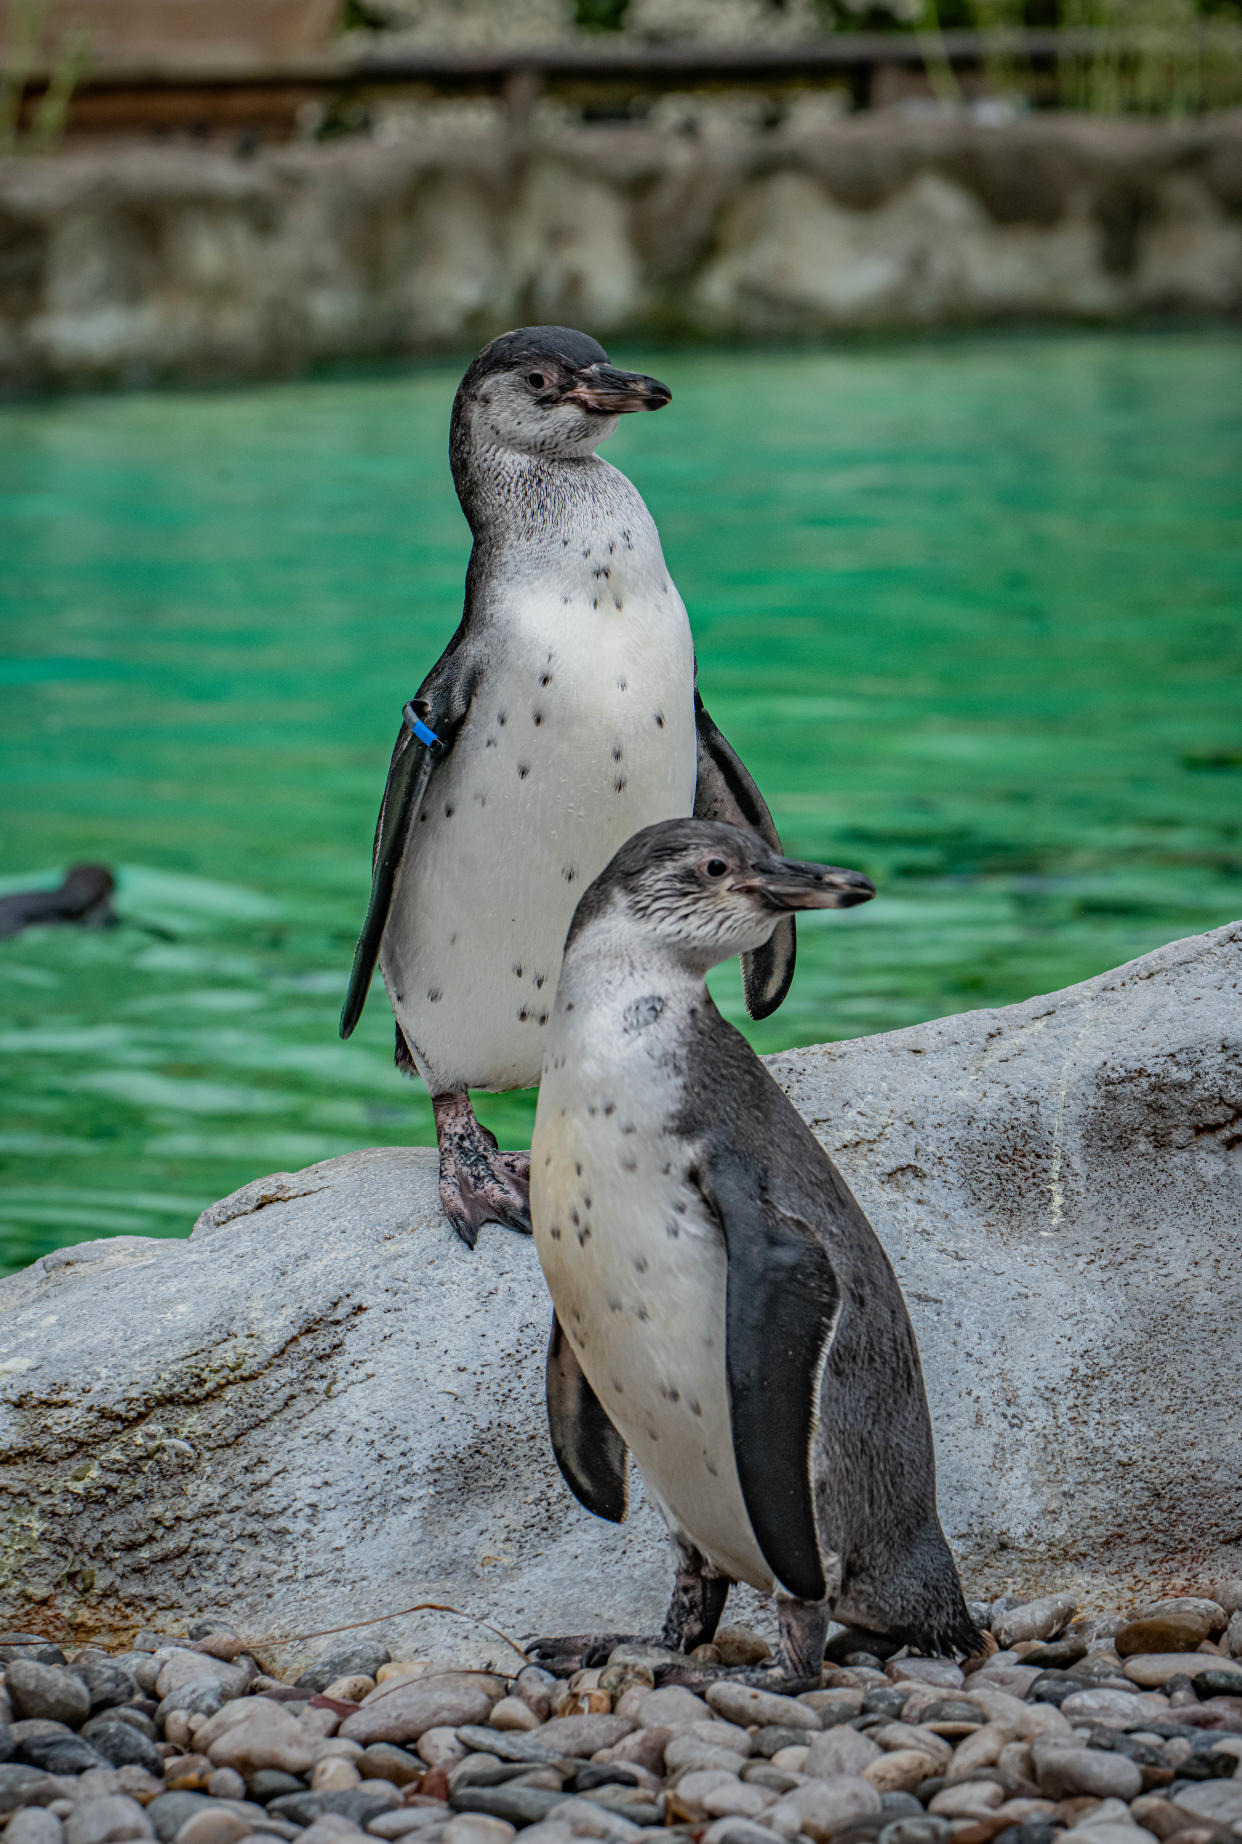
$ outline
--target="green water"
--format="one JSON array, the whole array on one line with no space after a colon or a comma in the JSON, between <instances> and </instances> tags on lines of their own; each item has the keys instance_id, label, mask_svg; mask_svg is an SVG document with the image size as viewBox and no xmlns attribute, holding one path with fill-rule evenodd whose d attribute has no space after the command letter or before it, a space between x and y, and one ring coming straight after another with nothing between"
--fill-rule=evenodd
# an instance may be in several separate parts
<instances>
[{"instance_id":1,"label":"green water","mask_svg":"<svg viewBox=\"0 0 1242 1844\"><path fill-rule=\"evenodd\" d=\"M1242 913L1242 346L1226 332L1191 335L1028 337L779 354L634 350L617 356L667 377L676 395L668 412L624 424L608 451L647 495L695 625L707 704L763 784L791 851L863 868L881 888L877 903L803 925L798 981L782 1012L751 1034L762 1049L869 1032L1056 987ZM396 375L211 394L76 399L0 410L0 599L4 653L0 743L0 875L14 888L88 857L124 867L116 931L40 930L0 944L0 1253L12 1266L58 1244L127 1230L181 1235L203 1205L252 1177L368 1144L431 1140L428 1100L392 1070L390 1017L378 987L355 1039L339 1043L335 1023L367 886L370 831L399 711L457 622L467 541L443 454L457 366ZM481 1108L511 1145L529 1134L530 1100L511 1096ZM716 991L738 1017L737 973L723 969Z\"/></svg>"}]
</instances>

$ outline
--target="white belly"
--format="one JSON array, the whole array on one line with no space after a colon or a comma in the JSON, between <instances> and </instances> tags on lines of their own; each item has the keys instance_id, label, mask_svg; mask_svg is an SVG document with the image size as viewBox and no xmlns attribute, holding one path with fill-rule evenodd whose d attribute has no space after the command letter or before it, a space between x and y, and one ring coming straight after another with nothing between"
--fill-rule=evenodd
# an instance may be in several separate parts
<instances>
[{"instance_id":1,"label":"white belly","mask_svg":"<svg viewBox=\"0 0 1242 1844\"><path fill-rule=\"evenodd\" d=\"M449 757L433 778L432 791L397 884L379 963L397 1018L432 1090L463 1086L502 1090L537 1082L566 932L579 898L627 837L648 824L692 812L696 777L692 642L684 607L660 561L660 585L592 607L591 576L570 605L538 583L519 583L496 636L497 651Z\"/></svg>"},{"instance_id":2,"label":"white belly","mask_svg":"<svg viewBox=\"0 0 1242 1844\"><path fill-rule=\"evenodd\" d=\"M668 1525L729 1576L770 1593L774 1577L758 1548L741 1493L732 1445L725 1364L726 1256L722 1236L684 1174L686 1145L662 1131L677 1101L651 1060L638 1056L629 1081L619 1082L617 1067L599 1072L571 1048L562 1067L545 1069L532 1148L532 1214L537 1251L563 1328L601 1404L629 1447Z\"/></svg>"}]
</instances>

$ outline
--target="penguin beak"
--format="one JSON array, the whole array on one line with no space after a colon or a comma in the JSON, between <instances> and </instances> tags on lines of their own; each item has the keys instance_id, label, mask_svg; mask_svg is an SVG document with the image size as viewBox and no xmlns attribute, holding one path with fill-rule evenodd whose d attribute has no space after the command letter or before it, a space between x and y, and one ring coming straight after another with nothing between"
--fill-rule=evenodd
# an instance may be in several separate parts
<instances>
[{"instance_id":1,"label":"penguin beak","mask_svg":"<svg viewBox=\"0 0 1242 1844\"><path fill-rule=\"evenodd\" d=\"M603 363L597 363L578 371L574 385L564 393L563 401L576 404L591 414L605 416L660 409L670 401L672 393L664 383L646 375L624 371Z\"/></svg>"},{"instance_id":2,"label":"penguin beak","mask_svg":"<svg viewBox=\"0 0 1242 1844\"><path fill-rule=\"evenodd\" d=\"M767 908L781 912L828 908L848 908L871 900L876 892L871 881L856 871L806 862L774 858L764 863L753 865L749 873L732 884L735 891L757 895Z\"/></svg>"}]
</instances>

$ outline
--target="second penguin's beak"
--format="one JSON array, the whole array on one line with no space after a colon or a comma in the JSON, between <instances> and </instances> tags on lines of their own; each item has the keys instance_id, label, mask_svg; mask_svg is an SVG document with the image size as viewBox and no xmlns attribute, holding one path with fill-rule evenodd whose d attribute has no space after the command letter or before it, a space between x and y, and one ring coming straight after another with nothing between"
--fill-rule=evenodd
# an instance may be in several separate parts
<instances>
[{"instance_id":1,"label":"second penguin's beak","mask_svg":"<svg viewBox=\"0 0 1242 1844\"><path fill-rule=\"evenodd\" d=\"M781 912L826 908L848 908L872 900L876 889L869 879L854 870L780 858L773 858L754 865L731 885L735 891L756 894L768 908Z\"/></svg>"},{"instance_id":2,"label":"second penguin's beak","mask_svg":"<svg viewBox=\"0 0 1242 1844\"><path fill-rule=\"evenodd\" d=\"M649 376L621 370L605 363L598 363L580 370L571 388L564 393L564 401L577 404L592 414L606 416L660 409L670 401L672 393L665 384Z\"/></svg>"}]
</instances>

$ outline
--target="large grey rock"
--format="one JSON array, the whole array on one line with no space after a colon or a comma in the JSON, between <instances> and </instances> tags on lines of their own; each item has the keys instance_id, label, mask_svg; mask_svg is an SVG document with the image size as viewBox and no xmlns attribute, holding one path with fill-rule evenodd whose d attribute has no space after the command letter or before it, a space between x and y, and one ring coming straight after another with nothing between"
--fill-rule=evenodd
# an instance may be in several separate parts
<instances>
[{"instance_id":1,"label":"large grey rock","mask_svg":"<svg viewBox=\"0 0 1242 1844\"><path fill-rule=\"evenodd\" d=\"M541 1398L548 1307L530 1240L489 1228L471 1255L439 1216L433 1153L378 1149L259 1181L205 1214L188 1243L123 1237L56 1252L0 1285L0 1439L9 1456L0 1519L0 1578L14 1621L112 1637L219 1612L251 1640L392 1614L370 1632L391 1646L504 1660L502 1641L440 1614L397 1614L421 1601L447 1602L518 1637L540 1630L653 1630L670 1574L659 1522L640 1494L625 1531L594 1521L568 1494L549 1455ZM1130 1580L1142 1596L1186 1555L1205 1584L1242 1573L1242 1425L1235 1411L1234 1335L1242 1305L1242 923L1184 941L1054 997L774 1059L772 1067L845 1171L893 1257L919 1334L938 1439L943 1517L975 1595L1072 1589L1083 1603ZM318 1649L308 1643L283 1652L292 1666Z\"/></svg>"}]
</instances>

